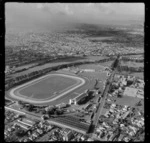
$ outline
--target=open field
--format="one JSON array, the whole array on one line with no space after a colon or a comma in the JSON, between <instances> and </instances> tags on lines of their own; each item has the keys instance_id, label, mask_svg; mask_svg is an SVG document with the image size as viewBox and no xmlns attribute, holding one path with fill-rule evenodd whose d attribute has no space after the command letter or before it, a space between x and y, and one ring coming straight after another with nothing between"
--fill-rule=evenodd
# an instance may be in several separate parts
<instances>
[{"instance_id":1,"label":"open field","mask_svg":"<svg viewBox=\"0 0 150 143\"><path fill-rule=\"evenodd\" d=\"M138 98L126 96L121 97L123 98L117 98L116 103L120 105L127 105L133 107L134 107L137 102L141 100Z\"/></svg>"},{"instance_id":2,"label":"open field","mask_svg":"<svg viewBox=\"0 0 150 143\"><path fill-rule=\"evenodd\" d=\"M131 75L132 75L138 78L143 79L144 79L144 73L142 72L131 72L133 73L129 72L123 71L121 72L120 73L120 74Z\"/></svg>"},{"instance_id":3,"label":"open field","mask_svg":"<svg viewBox=\"0 0 150 143\"><path fill-rule=\"evenodd\" d=\"M32 98L41 99L42 96L42 99L46 98L54 94L60 93L63 89L66 89L71 86L71 87L75 85L76 85L76 81L73 79L64 77L62 76L54 75L52 76L47 77L49 78L43 79L43 80L39 82L26 87L21 89L19 92L22 96L23 95L30 97L32 96Z\"/></svg>"},{"instance_id":4,"label":"open field","mask_svg":"<svg viewBox=\"0 0 150 143\"><path fill-rule=\"evenodd\" d=\"M140 55L131 55L125 56L123 57L130 58L144 58L144 55L142 54Z\"/></svg>"},{"instance_id":5,"label":"open field","mask_svg":"<svg viewBox=\"0 0 150 143\"><path fill-rule=\"evenodd\" d=\"M142 72L137 72L130 74L135 76L136 77L140 77L138 78L144 79L144 73Z\"/></svg>"},{"instance_id":6,"label":"open field","mask_svg":"<svg viewBox=\"0 0 150 143\"><path fill-rule=\"evenodd\" d=\"M131 61L125 62L127 61L122 61L121 64L122 66L135 67L144 67L144 63L141 63L137 62L139 63Z\"/></svg>"},{"instance_id":7,"label":"open field","mask_svg":"<svg viewBox=\"0 0 150 143\"><path fill-rule=\"evenodd\" d=\"M109 61L107 62L99 63L100 65L110 67L111 66L113 61Z\"/></svg>"},{"instance_id":8,"label":"open field","mask_svg":"<svg viewBox=\"0 0 150 143\"><path fill-rule=\"evenodd\" d=\"M105 69L105 67L100 65L101 64L85 64L83 65L77 66L78 68L83 69L91 69L95 70L100 71Z\"/></svg>"}]
</instances>

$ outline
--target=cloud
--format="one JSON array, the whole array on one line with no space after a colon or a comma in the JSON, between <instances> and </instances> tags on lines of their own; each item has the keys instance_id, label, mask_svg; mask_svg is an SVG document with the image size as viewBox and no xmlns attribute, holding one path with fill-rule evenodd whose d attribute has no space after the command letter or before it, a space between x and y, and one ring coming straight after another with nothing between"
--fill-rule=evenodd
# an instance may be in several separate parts
<instances>
[{"instance_id":1,"label":"cloud","mask_svg":"<svg viewBox=\"0 0 150 143\"><path fill-rule=\"evenodd\" d=\"M95 3L94 5L96 9L97 9L99 13L106 14L106 15L109 14L107 15L111 14L115 14L116 12L113 8L112 10L111 4L103 3L97 3L99 4Z\"/></svg>"},{"instance_id":2,"label":"cloud","mask_svg":"<svg viewBox=\"0 0 150 143\"><path fill-rule=\"evenodd\" d=\"M68 4L54 3L56 4L37 4L36 8L37 6L37 9L43 10L41 11L47 12L53 14L67 15L70 16L68 15L73 15L74 14L72 10L69 8Z\"/></svg>"},{"instance_id":3,"label":"cloud","mask_svg":"<svg viewBox=\"0 0 150 143\"><path fill-rule=\"evenodd\" d=\"M36 5L37 9L42 9L44 7L43 4L39 3Z\"/></svg>"},{"instance_id":4,"label":"cloud","mask_svg":"<svg viewBox=\"0 0 150 143\"><path fill-rule=\"evenodd\" d=\"M140 15L144 15L144 4L140 3L50 3L46 3L40 4L39 2L36 7L42 11L53 15L57 15L74 17L78 18L81 17L84 19L88 14L90 20L90 17L94 17L98 19L101 17L116 18L122 18L126 16L131 18L132 17ZM112 17L109 17L110 16Z\"/></svg>"},{"instance_id":5,"label":"cloud","mask_svg":"<svg viewBox=\"0 0 150 143\"><path fill-rule=\"evenodd\" d=\"M74 14L72 10L70 9L68 5L65 5L64 9L66 14L69 15L73 15Z\"/></svg>"},{"instance_id":6,"label":"cloud","mask_svg":"<svg viewBox=\"0 0 150 143\"><path fill-rule=\"evenodd\" d=\"M84 23L103 24L118 24L120 21L120 24L128 23L128 21L133 20L139 19L139 17L144 20L144 4L142 3L88 3L35 3L6 3L6 23L17 28L22 27L20 29L24 27L28 27L25 29L30 29L40 27L38 28L45 29L52 29L55 27L60 27L60 25L67 25L67 23L75 23L80 22Z\"/></svg>"}]
</instances>

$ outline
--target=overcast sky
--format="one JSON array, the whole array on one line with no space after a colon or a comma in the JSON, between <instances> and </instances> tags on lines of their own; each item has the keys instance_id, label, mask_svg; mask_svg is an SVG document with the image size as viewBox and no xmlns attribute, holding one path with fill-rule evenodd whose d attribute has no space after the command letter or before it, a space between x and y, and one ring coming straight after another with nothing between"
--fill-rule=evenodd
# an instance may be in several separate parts
<instances>
[{"instance_id":1,"label":"overcast sky","mask_svg":"<svg viewBox=\"0 0 150 143\"><path fill-rule=\"evenodd\" d=\"M74 22L90 23L99 24L123 24L128 23L128 21L138 20L142 20L144 19L145 11L145 5L142 3L6 3L5 8L6 25L6 29L9 28L31 29L37 29L35 28L39 27L42 29L46 28L53 28L62 25L66 25L67 23Z\"/></svg>"}]
</instances>

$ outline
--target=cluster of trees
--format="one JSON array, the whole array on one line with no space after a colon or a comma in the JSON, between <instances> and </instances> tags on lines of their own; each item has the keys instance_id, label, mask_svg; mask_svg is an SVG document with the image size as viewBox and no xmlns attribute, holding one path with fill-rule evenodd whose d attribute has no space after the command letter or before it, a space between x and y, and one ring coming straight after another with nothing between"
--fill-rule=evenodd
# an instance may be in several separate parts
<instances>
[{"instance_id":1,"label":"cluster of trees","mask_svg":"<svg viewBox=\"0 0 150 143\"><path fill-rule=\"evenodd\" d=\"M123 93L118 93L117 97L122 98L123 97Z\"/></svg>"},{"instance_id":2,"label":"cluster of trees","mask_svg":"<svg viewBox=\"0 0 150 143\"><path fill-rule=\"evenodd\" d=\"M137 105L135 106L141 106L142 104L142 100L141 100L135 104Z\"/></svg>"},{"instance_id":3,"label":"cluster of trees","mask_svg":"<svg viewBox=\"0 0 150 143\"><path fill-rule=\"evenodd\" d=\"M30 112L34 112L43 114L47 115L46 114L49 116L54 115L60 115L64 113L64 110L57 108L59 107L54 106L50 108L46 111L45 108L48 106L38 106L31 104L20 101L18 101L19 105L21 105L21 107Z\"/></svg>"},{"instance_id":4,"label":"cluster of trees","mask_svg":"<svg viewBox=\"0 0 150 143\"><path fill-rule=\"evenodd\" d=\"M26 136L27 135L27 131L20 129L16 131L15 135L20 138Z\"/></svg>"},{"instance_id":5,"label":"cluster of trees","mask_svg":"<svg viewBox=\"0 0 150 143\"><path fill-rule=\"evenodd\" d=\"M95 82L94 88L98 90L99 89L98 84L99 86L99 82L96 78L96 84Z\"/></svg>"},{"instance_id":6,"label":"cluster of trees","mask_svg":"<svg viewBox=\"0 0 150 143\"><path fill-rule=\"evenodd\" d=\"M17 66L28 64L39 61L48 60L52 58L51 56L43 54L44 53L36 52L34 51L30 49L31 50L25 50L21 48L23 47L18 46L14 48L15 47L10 46L6 46L9 47L5 49L14 49L12 50L8 50L6 51L6 55L8 58L8 60L6 60L6 64L12 66L14 65ZM24 48L29 48L25 46L24 46ZM13 50L15 49L20 49L18 50Z\"/></svg>"},{"instance_id":7,"label":"cluster of trees","mask_svg":"<svg viewBox=\"0 0 150 143\"><path fill-rule=\"evenodd\" d=\"M64 112L64 110L58 108L54 106L55 107L51 107L47 112L46 110L46 114L50 117L52 115L62 115Z\"/></svg>"},{"instance_id":8,"label":"cluster of trees","mask_svg":"<svg viewBox=\"0 0 150 143\"><path fill-rule=\"evenodd\" d=\"M42 112L46 109L44 108L48 106L38 106L31 104L20 101L18 101L18 103L21 107L30 112L34 112L38 113L39 112L44 113Z\"/></svg>"},{"instance_id":9,"label":"cluster of trees","mask_svg":"<svg viewBox=\"0 0 150 143\"><path fill-rule=\"evenodd\" d=\"M144 59L137 59L125 58L126 57L122 58L123 61L127 61L140 62L140 63L144 62Z\"/></svg>"},{"instance_id":10,"label":"cluster of trees","mask_svg":"<svg viewBox=\"0 0 150 143\"><path fill-rule=\"evenodd\" d=\"M112 71L113 70L119 66L120 65L120 61L119 58L120 60L120 55L118 55L116 59L114 61L111 66Z\"/></svg>"},{"instance_id":11,"label":"cluster of trees","mask_svg":"<svg viewBox=\"0 0 150 143\"><path fill-rule=\"evenodd\" d=\"M94 98L93 94L95 93L93 91L89 91L87 96L85 96L78 101L78 103L79 105L84 104L85 104L93 98Z\"/></svg>"},{"instance_id":12,"label":"cluster of trees","mask_svg":"<svg viewBox=\"0 0 150 143\"><path fill-rule=\"evenodd\" d=\"M97 63L102 63L112 61L116 58L113 57L108 58L104 59L102 59L95 62Z\"/></svg>"},{"instance_id":13,"label":"cluster of trees","mask_svg":"<svg viewBox=\"0 0 150 143\"><path fill-rule=\"evenodd\" d=\"M104 108L109 109L111 105L111 104L106 102L104 106Z\"/></svg>"}]
</instances>

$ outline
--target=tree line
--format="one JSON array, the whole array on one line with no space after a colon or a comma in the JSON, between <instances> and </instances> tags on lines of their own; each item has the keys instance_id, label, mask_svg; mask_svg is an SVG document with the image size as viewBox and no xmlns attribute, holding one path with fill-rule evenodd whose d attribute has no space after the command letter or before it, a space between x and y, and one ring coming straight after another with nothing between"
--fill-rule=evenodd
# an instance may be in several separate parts
<instances>
[{"instance_id":1,"label":"tree line","mask_svg":"<svg viewBox=\"0 0 150 143\"><path fill-rule=\"evenodd\" d=\"M98 63L109 62L107 61L111 61L115 58L107 58L109 59L105 59L94 61L84 61L73 63L65 64L56 66L43 69L36 71L34 71L30 73L26 74L13 78L6 80L5 81L5 90L8 90L14 86L16 86L20 84L22 84L28 81L35 79L48 73L52 71L57 71L57 70L73 66L76 66L84 64Z\"/></svg>"},{"instance_id":2,"label":"tree line","mask_svg":"<svg viewBox=\"0 0 150 143\"><path fill-rule=\"evenodd\" d=\"M122 59L123 61L127 61L140 62L140 63L144 62L144 59L135 59L127 58L123 57Z\"/></svg>"}]
</instances>

